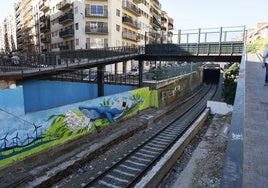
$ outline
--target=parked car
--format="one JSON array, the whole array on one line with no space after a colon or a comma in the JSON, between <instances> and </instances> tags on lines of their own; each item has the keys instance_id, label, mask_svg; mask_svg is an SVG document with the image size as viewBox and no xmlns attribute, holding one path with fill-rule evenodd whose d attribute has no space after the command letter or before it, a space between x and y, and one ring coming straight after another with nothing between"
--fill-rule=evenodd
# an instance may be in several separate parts
<instances>
[{"instance_id":1,"label":"parked car","mask_svg":"<svg viewBox=\"0 0 268 188\"><path fill-rule=\"evenodd\" d=\"M139 75L139 70L136 68L132 69L126 74L130 76L135 76Z\"/></svg>"},{"instance_id":2,"label":"parked car","mask_svg":"<svg viewBox=\"0 0 268 188\"><path fill-rule=\"evenodd\" d=\"M88 81L96 81L97 79L97 72L92 72L84 78L83 79L83 80Z\"/></svg>"}]
</instances>

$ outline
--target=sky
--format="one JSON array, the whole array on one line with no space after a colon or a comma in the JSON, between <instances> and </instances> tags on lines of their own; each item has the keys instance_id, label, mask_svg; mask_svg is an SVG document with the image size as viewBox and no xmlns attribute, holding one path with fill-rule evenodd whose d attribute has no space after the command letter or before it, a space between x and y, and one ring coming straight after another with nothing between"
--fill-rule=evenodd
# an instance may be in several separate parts
<instances>
[{"instance_id":1,"label":"sky","mask_svg":"<svg viewBox=\"0 0 268 188\"><path fill-rule=\"evenodd\" d=\"M166 11L170 17L174 19L175 30L182 29L189 29L208 28L223 27L242 26L246 26L247 29L255 27L258 22L268 22L268 0L159 0L162 5L162 10Z\"/></svg>"},{"instance_id":2,"label":"sky","mask_svg":"<svg viewBox=\"0 0 268 188\"><path fill-rule=\"evenodd\" d=\"M253 28L259 22L268 22L268 0L159 0L162 5L162 9L168 13L168 15L174 19L175 30L182 29L187 29L210 28L221 27L242 26L246 26L246 28ZM4 17L8 15L12 8L12 5L18 0L0 0L0 23L2 23Z\"/></svg>"}]
</instances>

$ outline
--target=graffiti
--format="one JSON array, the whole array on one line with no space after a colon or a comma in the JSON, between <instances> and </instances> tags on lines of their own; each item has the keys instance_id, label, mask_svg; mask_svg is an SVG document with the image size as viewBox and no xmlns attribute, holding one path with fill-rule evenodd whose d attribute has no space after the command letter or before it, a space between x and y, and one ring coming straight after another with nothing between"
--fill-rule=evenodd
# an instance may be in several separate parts
<instances>
[{"instance_id":1,"label":"graffiti","mask_svg":"<svg viewBox=\"0 0 268 188\"><path fill-rule=\"evenodd\" d=\"M16 156L24 152L29 152L29 155L35 153L33 149L40 147L43 149L48 148L89 132L94 132L100 127L104 127L108 125L113 125L114 122L122 118L125 118L136 113L141 110L150 106L150 90L147 88L142 88L129 92L125 92L105 97L98 98L86 101L47 110L29 114L17 116L4 110L0 111L0 124L3 128L0 132L0 167L1 165L1 160ZM9 116L3 114L5 113Z\"/></svg>"},{"instance_id":2,"label":"graffiti","mask_svg":"<svg viewBox=\"0 0 268 188\"><path fill-rule=\"evenodd\" d=\"M42 125L37 125L33 123L32 125L33 127L33 131L29 133L25 133L25 131L21 131L19 130L15 133L9 134L9 132L6 133L4 137L0 138L0 151L3 151L11 149L15 147L20 147L25 146L30 144L36 140L41 138L42 133L42 128L41 130ZM31 136L28 135L31 134ZM41 131L39 131L40 129Z\"/></svg>"}]
</instances>

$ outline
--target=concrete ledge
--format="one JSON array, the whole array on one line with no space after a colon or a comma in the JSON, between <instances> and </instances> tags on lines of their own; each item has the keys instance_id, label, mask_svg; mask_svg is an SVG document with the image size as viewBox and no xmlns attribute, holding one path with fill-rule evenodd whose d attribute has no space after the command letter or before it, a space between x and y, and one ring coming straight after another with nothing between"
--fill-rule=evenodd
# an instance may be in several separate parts
<instances>
[{"instance_id":1,"label":"concrete ledge","mask_svg":"<svg viewBox=\"0 0 268 188\"><path fill-rule=\"evenodd\" d=\"M7 187L17 187L19 184L21 188L24 184L27 187L45 187L49 186L52 182L60 178L60 177L68 175L76 166L82 164L98 155L103 152L107 150L107 148L114 144L115 144L124 139L129 137L137 132L146 128L147 126L147 121L138 117L133 117L116 123L103 129L101 133L89 133L77 138L47 150L25 158L1 169L0 170L0 176L4 176L5 174L12 173L16 171L16 169L24 169L25 172L21 175L17 174L16 179L9 180L9 182L3 182L2 186ZM137 119L133 122L133 118ZM130 126L122 126L126 124Z\"/></svg>"},{"instance_id":2,"label":"concrete ledge","mask_svg":"<svg viewBox=\"0 0 268 188\"><path fill-rule=\"evenodd\" d=\"M222 179L220 187L223 188L232 188L243 187L243 137L244 127L245 111L244 113L245 107L245 60L245 54L244 54L240 65L239 78L237 86L234 107L232 115L231 125L229 134L228 138L228 142L226 152L226 156Z\"/></svg>"},{"instance_id":3,"label":"concrete ledge","mask_svg":"<svg viewBox=\"0 0 268 188\"><path fill-rule=\"evenodd\" d=\"M135 185L135 188L146 187L150 188L153 187L157 187L157 186L161 181L167 173L176 162L179 157L183 152L185 148L196 134L204 123L208 116L210 112L210 108L207 108L183 135L174 145L164 157L148 172L146 176L142 178L142 180Z\"/></svg>"}]
</instances>

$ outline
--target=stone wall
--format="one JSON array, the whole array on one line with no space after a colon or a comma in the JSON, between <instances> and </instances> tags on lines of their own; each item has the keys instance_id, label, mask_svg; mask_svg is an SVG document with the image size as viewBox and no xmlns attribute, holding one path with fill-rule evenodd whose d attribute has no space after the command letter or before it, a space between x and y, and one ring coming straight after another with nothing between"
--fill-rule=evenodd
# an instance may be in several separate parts
<instances>
[{"instance_id":1,"label":"stone wall","mask_svg":"<svg viewBox=\"0 0 268 188\"><path fill-rule=\"evenodd\" d=\"M181 76L180 76L165 80L152 82L146 82L145 85L150 87L150 89L156 89L158 93L159 108L167 105L182 97L188 93L201 85L203 80L203 69L199 69L199 70L192 73L193 74L188 74Z\"/></svg>"}]
</instances>

